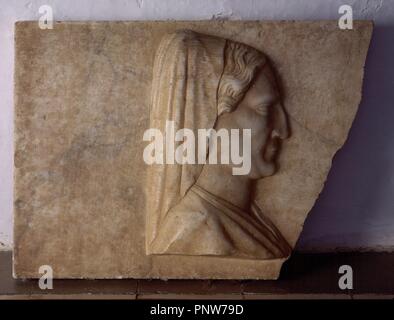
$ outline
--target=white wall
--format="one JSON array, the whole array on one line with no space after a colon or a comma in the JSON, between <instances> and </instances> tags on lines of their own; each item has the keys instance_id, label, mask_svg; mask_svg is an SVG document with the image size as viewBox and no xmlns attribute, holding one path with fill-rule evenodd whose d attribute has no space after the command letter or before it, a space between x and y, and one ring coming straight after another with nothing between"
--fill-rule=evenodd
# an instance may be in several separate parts
<instances>
[{"instance_id":1,"label":"white wall","mask_svg":"<svg viewBox=\"0 0 394 320\"><path fill-rule=\"evenodd\" d=\"M56 20L80 20L203 19L261 19L282 20L297 19L301 20L338 19L338 7L342 4L352 5L355 19L373 19L375 23L375 30L366 68L363 100L346 145L336 156L324 190L307 220L304 231L298 245L299 250L312 250L323 251L332 250L338 247L349 250L361 248L390 249L394 248L394 72L394 0L388 0L226 0L197 0L193 1L169 0L62 0L11 1L0 0L0 249L10 249L12 245L12 185L13 151L12 140L13 122L13 23L18 20L35 20L39 18L38 8L42 5L47 4L52 6Z\"/></svg>"}]
</instances>

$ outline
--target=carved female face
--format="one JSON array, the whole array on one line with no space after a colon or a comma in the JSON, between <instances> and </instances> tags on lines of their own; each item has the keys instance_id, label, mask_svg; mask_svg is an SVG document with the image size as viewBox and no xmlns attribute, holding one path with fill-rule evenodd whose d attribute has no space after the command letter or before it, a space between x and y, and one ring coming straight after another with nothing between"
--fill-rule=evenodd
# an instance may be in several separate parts
<instances>
[{"instance_id":1,"label":"carved female face","mask_svg":"<svg viewBox=\"0 0 394 320\"><path fill-rule=\"evenodd\" d=\"M283 107L280 102L279 95L272 81L271 71L268 66L258 73L254 81L241 101L234 111L227 113L223 113L218 119L216 128L240 129L242 135L242 129L251 129L251 169L248 177L254 179L259 179L266 176L272 175L276 170L276 158L280 147L281 141L289 136L289 130L285 113ZM239 150L243 150L241 144ZM242 144L242 138L239 143Z\"/></svg>"}]
</instances>

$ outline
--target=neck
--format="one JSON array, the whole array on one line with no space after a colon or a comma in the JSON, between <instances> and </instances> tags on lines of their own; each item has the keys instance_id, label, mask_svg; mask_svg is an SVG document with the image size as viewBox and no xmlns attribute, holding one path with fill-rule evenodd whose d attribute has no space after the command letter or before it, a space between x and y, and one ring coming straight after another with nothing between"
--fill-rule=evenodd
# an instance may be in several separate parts
<instances>
[{"instance_id":1,"label":"neck","mask_svg":"<svg viewBox=\"0 0 394 320\"><path fill-rule=\"evenodd\" d=\"M231 170L220 165L211 165L205 165L198 179L196 184L211 193L235 205L244 210L249 210L250 206L250 198L252 185L252 181L246 176L236 176L232 175Z\"/></svg>"}]
</instances>

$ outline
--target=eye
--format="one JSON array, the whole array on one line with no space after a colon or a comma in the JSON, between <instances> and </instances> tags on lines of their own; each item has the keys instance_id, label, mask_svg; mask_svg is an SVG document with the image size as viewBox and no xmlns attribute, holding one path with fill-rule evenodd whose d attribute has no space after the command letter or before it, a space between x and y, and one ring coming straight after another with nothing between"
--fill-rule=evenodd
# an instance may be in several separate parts
<instances>
[{"instance_id":1,"label":"eye","mask_svg":"<svg viewBox=\"0 0 394 320\"><path fill-rule=\"evenodd\" d=\"M256 112L261 115L263 116L267 116L268 115L269 107L272 104L270 103L264 103L257 105L255 108Z\"/></svg>"}]
</instances>

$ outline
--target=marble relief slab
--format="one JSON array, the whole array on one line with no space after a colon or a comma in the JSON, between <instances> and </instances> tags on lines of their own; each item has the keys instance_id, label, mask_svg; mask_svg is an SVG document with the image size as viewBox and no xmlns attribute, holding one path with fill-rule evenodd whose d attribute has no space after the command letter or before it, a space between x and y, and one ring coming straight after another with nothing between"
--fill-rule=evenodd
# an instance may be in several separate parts
<instances>
[{"instance_id":1,"label":"marble relief slab","mask_svg":"<svg viewBox=\"0 0 394 320\"><path fill-rule=\"evenodd\" d=\"M15 26L15 137L14 200L14 276L18 278L38 278L40 265L51 265L55 278L265 279L278 279L282 264L288 258L300 235L305 220L323 187L334 155L344 144L360 102L365 61L372 33L372 21L355 21L353 30L340 30L336 21L293 22L231 21L158 21L154 22L59 22L50 30L41 30L36 22L18 22ZM200 128L252 128L252 162L248 175L234 176L228 166L178 164L150 165L142 157L148 143L142 138L149 128L167 129L168 121L173 121L176 129L189 128L194 133ZM261 159L253 156L263 150Z\"/></svg>"}]
</instances>

